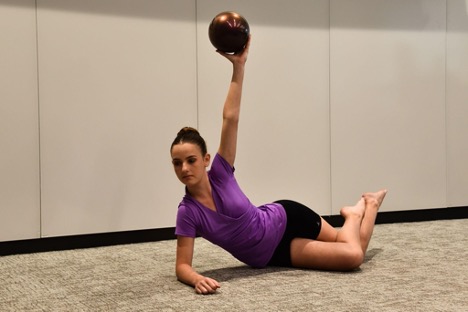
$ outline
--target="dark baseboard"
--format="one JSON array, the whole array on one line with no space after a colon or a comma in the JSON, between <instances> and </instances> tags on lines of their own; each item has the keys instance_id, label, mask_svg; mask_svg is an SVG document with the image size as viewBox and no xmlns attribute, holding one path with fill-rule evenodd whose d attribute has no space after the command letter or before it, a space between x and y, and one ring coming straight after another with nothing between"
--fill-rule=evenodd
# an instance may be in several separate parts
<instances>
[{"instance_id":1,"label":"dark baseboard","mask_svg":"<svg viewBox=\"0 0 468 312\"><path fill-rule=\"evenodd\" d=\"M175 239L174 228L166 228L119 232L70 236L45 238L15 241L0 242L0 256L19 254L77 249L109 246L116 245L159 241ZM380 212L375 223L377 224L432 221L439 220L462 219L468 218L468 206L463 207L432 209L404 211L386 212ZM342 216L324 216L322 217L334 227L340 227L343 223Z\"/></svg>"},{"instance_id":2,"label":"dark baseboard","mask_svg":"<svg viewBox=\"0 0 468 312\"><path fill-rule=\"evenodd\" d=\"M418 222L442 220L461 219L468 218L468 205L463 207L440 208L419 210L385 212L379 212L376 220L376 224L400 223L409 222ZM334 227L341 227L343 224L343 217L336 215L331 216L324 216L322 217Z\"/></svg>"},{"instance_id":3,"label":"dark baseboard","mask_svg":"<svg viewBox=\"0 0 468 312\"><path fill-rule=\"evenodd\" d=\"M118 232L93 234L69 236L44 238L4 242L0 242L0 256L40 252L44 252L66 250L99 247L127 244L150 242L174 239L176 238L174 232L176 228L161 228L159 229L154 229Z\"/></svg>"}]
</instances>

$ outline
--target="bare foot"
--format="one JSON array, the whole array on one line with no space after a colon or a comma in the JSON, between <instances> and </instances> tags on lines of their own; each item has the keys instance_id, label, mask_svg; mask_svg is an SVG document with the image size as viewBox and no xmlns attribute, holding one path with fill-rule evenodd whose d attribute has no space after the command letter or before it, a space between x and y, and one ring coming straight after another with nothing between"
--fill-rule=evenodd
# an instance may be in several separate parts
<instances>
[{"instance_id":1,"label":"bare foot","mask_svg":"<svg viewBox=\"0 0 468 312\"><path fill-rule=\"evenodd\" d=\"M346 206L341 209L340 213L345 219L351 216L356 216L362 219L364 216L366 206L365 205L365 200L363 196L354 206Z\"/></svg>"},{"instance_id":2,"label":"bare foot","mask_svg":"<svg viewBox=\"0 0 468 312\"><path fill-rule=\"evenodd\" d=\"M386 195L387 191L388 190L384 189L377 192L371 193L366 193L362 195L362 199L363 197L365 200L366 205L369 205L374 207L378 210L380 207Z\"/></svg>"}]
</instances>

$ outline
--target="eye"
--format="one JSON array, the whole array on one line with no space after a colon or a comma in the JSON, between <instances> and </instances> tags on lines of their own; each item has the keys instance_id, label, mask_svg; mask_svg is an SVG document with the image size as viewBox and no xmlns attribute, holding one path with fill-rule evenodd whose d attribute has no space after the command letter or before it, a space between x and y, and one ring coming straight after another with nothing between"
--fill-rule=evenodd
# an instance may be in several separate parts
<instances>
[{"instance_id":1,"label":"eye","mask_svg":"<svg viewBox=\"0 0 468 312\"><path fill-rule=\"evenodd\" d=\"M179 160L173 160L172 163L174 167L177 167L181 165L181 161Z\"/></svg>"},{"instance_id":2,"label":"eye","mask_svg":"<svg viewBox=\"0 0 468 312\"><path fill-rule=\"evenodd\" d=\"M189 164L194 164L196 162L196 158L189 158L188 161Z\"/></svg>"}]
</instances>

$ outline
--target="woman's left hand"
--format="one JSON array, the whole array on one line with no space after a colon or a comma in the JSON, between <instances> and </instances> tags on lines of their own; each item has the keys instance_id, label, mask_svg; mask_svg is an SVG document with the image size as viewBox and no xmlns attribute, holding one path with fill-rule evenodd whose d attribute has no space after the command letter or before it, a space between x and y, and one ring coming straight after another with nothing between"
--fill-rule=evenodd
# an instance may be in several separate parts
<instances>
[{"instance_id":1,"label":"woman's left hand","mask_svg":"<svg viewBox=\"0 0 468 312\"><path fill-rule=\"evenodd\" d=\"M233 54L231 53L227 53L217 50L217 52L226 58L234 64L234 65L239 64L245 64L247 60L247 58L249 51L251 39L251 35L249 35L247 42L244 48L244 49L239 52Z\"/></svg>"}]
</instances>

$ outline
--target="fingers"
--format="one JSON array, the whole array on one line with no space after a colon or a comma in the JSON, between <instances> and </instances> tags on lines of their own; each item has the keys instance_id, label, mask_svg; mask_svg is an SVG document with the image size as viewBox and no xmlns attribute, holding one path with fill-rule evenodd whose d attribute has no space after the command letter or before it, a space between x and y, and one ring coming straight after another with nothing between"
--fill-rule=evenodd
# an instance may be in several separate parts
<instances>
[{"instance_id":1,"label":"fingers","mask_svg":"<svg viewBox=\"0 0 468 312\"><path fill-rule=\"evenodd\" d=\"M231 53L226 53L218 50L215 52L217 52L226 58L233 63L239 62L244 64L247 60L247 58L249 51L251 39L251 35L249 35L247 42L243 50L233 54Z\"/></svg>"},{"instance_id":2,"label":"fingers","mask_svg":"<svg viewBox=\"0 0 468 312\"><path fill-rule=\"evenodd\" d=\"M249 35L246 43L243 49L234 55L247 55L249 51L251 39L251 35Z\"/></svg>"},{"instance_id":3,"label":"fingers","mask_svg":"<svg viewBox=\"0 0 468 312\"><path fill-rule=\"evenodd\" d=\"M195 291L199 294L211 294L215 293L218 288L220 288L220 284L215 280L210 278L204 278L195 285Z\"/></svg>"}]
</instances>

